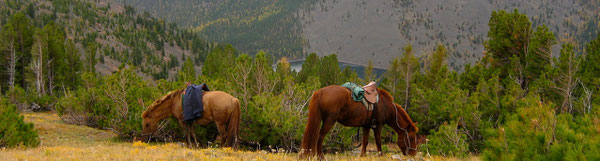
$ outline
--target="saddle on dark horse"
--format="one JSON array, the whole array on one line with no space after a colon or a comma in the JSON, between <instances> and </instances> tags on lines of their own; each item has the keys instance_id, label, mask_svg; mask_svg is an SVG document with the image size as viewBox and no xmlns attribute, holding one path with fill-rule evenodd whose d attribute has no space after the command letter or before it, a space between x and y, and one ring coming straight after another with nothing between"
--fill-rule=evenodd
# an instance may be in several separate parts
<instances>
[{"instance_id":1,"label":"saddle on dark horse","mask_svg":"<svg viewBox=\"0 0 600 161\"><path fill-rule=\"evenodd\" d=\"M183 94L182 101L183 114L184 118L183 120L187 123L191 123L197 119L202 117L203 110L204 112L202 99L203 91L210 91L207 85L205 84L196 85L188 84Z\"/></svg>"},{"instance_id":2,"label":"saddle on dark horse","mask_svg":"<svg viewBox=\"0 0 600 161\"><path fill-rule=\"evenodd\" d=\"M353 100L356 101L362 102L363 104L367 109L367 110L372 111L373 109L373 104L377 103L379 99L378 98L377 88L376 83L372 81L368 84L364 86L361 87L354 83L348 82L344 83L342 86L347 88L351 91Z\"/></svg>"},{"instance_id":3,"label":"saddle on dark horse","mask_svg":"<svg viewBox=\"0 0 600 161\"><path fill-rule=\"evenodd\" d=\"M345 83L341 86L348 88L351 92L351 96L353 100L358 102L362 102L364 106L367 110L367 114L371 123L371 128L376 128L375 121L371 116L374 109L374 103L378 103L379 99L377 89L376 83L372 81L366 85L361 87L354 83L348 82Z\"/></svg>"}]
</instances>

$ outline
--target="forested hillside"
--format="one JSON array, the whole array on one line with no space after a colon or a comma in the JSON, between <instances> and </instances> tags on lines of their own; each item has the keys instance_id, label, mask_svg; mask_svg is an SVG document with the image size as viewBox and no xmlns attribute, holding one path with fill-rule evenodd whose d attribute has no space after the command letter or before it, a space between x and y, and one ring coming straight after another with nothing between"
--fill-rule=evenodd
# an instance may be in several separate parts
<instances>
[{"instance_id":1,"label":"forested hillside","mask_svg":"<svg viewBox=\"0 0 600 161\"><path fill-rule=\"evenodd\" d=\"M15 52L16 78L19 86L24 87L28 85L24 80L25 67L29 65L33 56L29 51L34 51L35 45L40 45L43 50L50 49L47 59L42 64L50 62L59 66L63 62L58 62L59 58L53 58L64 56L71 59L67 66L71 66L70 70L95 71L106 74L116 71L121 64L130 64L140 67L139 72L156 79L163 78L173 78L175 71L179 70L185 60L191 59L198 72L202 61L208 51L216 45L200 38L188 30L180 28L175 24L154 18L146 13L138 12L130 6L114 5L110 2L88 1L81 0L69 1L65 0L45 1L11 0L2 0L0 10L1 25L6 26L5 33L11 33L24 40L15 41L14 47L18 48ZM35 41L41 36L49 36L52 42ZM55 73L63 73L63 71L51 71Z\"/></svg>"},{"instance_id":2,"label":"forested hillside","mask_svg":"<svg viewBox=\"0 0 600 161\"><path fill-rule=\"evenodd\" d=\"M188 0L171 1L157 0L120 0L119 2L133 6L158 17L161 17L170 22L174 22L186 26L201 35L201 37L211 41L228 43L233 45L242 52L254 54L262 50L273 54L274 57L280 57L284 56L294 58L300 58L303 52L302 45L304 42L302 35L302 28L299 17L297 16L299 8L306 8L313 0L304 1L292 0L208 0L204 1Z\"/></svg>"},{"instance_id":3,"label":"forested hillside","mask_svg":"<svg viewBox=\"0 0 600 161\"><path fill-rule=\"evenodd\" d=\"M254 54L261 50L272 53L276 57L303 58L310 53L314 52L321 56L336 53L341 60L367 65L369 60L376 66L388 67L390 60L401 55L404 46L411 44L415 50L416 56L423 60L427 60L425 53L433 51L437 44L443 44L448 47L450 68L462 71L465 64L473 63L483 57L483 43L486 39L488 21L493 10L518 10L528 15L534 27L545 25L556 35L559 42L568 42L574 44L575 50L582 51L585 43L594 38L599 30L600 15L597 11L600 5L597 1L581 0L530 1L509 0L491 1L476 1L454 0L447 1L429 0L381 0L377 1L357 0L324 0L296 1L284 0L280 1L268 0L222 0L200 1L188 0L176 1L154 0L123 0L123 2L162 18L194 29L206 39L232 44L242 52ZM554 56L558 56L560 45L552 47Z\"/></svg>"}]
</instances>

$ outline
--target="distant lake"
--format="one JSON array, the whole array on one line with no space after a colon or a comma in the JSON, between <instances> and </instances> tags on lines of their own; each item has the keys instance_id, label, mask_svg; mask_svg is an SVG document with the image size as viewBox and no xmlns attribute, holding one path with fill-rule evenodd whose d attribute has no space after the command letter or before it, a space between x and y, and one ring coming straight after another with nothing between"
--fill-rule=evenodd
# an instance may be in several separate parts
<instances>
[{"instance_id":1,"label":"distant lake","mask_svg":"<svg viewBox=\"0 0 600 161\"><path fill-rule=\"evenodd\" d=\"M347 67L349 67L357 73L360 78L364 78L364 71L366 68L366 66L352 63L344 62L338 62L339 65L341 70L343 70ZM291 68L291 70L294 70L298 72L302 70L302 65L304 62L304 60L291 60L289 61ZM378 78L382 77L385 72L386 72L386 69L383 68L373 67L373 72Z\"/></svg>"}]
</instances>

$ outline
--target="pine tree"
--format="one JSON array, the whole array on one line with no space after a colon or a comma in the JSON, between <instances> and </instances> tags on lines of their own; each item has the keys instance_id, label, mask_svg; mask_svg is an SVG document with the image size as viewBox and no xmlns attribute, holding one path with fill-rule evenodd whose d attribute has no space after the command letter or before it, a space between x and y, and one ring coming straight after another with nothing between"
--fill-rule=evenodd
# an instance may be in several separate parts
<instances>
[{"instance_id":1,"label":"pine tree","mask_svg":"<svg viewBox=\"0 0 600 161\"><path fill-rule=\"evenodd\" d=\"M515 57L519 59L519 64L524 64L525 58L529 45L529 41L532 34L531 23L526 15L520 13L515 9L511 14L503 10L496 12L495 10L492 14L488 24L490 29L487 36L488 40L484 42L486 53L491 55L492 66L501 70L501 78L507 77L510 68L511 58Z\"/></svg>"},{"instance_id":2,"label":"pine tree","mask_svg":"<svg viewBox=\"0 0 600 161\"><path fill-rule=\"evenodd\" d=\"M34 43L31 51L32 60L30 65L30 69L34 75L34 80L36 91L39 97L46 94L45 81L46 76L45 74L46 66L48 62L48 45L46 40L48 39L48 35L45 31L40 29L36 29L34 36Z\"/></svg>"},{"instance_id":3,"label":"pine tree","mask_svg":"<svg viewBox=\"0 0 600 161\"><path fill-rule=\"evenodd\" d=\"M341 74L341 71L336 54L332 54L327 56L322 57L321 61L319 62L319 66L317 71L314 71L318 73L321 83L322 86L334 85L342 83L341 82L340 78Z\"/></svg>"},{"instance_id":4,"label":"pine tree","mask_svg":"<svg viewBox=\"0 0 600 161\"><path fill-rule=\"evenodd\" d=\"M79 52L72 40L68 39L65 44L65 51L66 67L61 75L65 76L64 77L64 81L59 85L63 87L63 91L66 91L65 87L73 90L77 88L80 84L81 82L80 74L82 74L81 72L82 64Z\"/></svg>"},{"instance_id":5,"label":"pine tree","mask_svg":"<svg viewBox=\"0 0 600 161\"><path fill-rule=\"evenodd\" d=\"M370 61L369 59L368 64L364 71L364 75L363 84L365 84L365 85L372 81L377 81L377 78L374 77L376 77L373 72L373 64L371 60Z\"/></svg>"},{"instance_id":6,"label":"pine tree","mask_svg":"<svg viewBox=\"0 0 600 161\"><path fill-rule=\"evenodd\" d=\"M0 98L0 147L14 147L19 145L30 146L36 146L40 144L37 131L34 129L33 124L24 122L22 117L18 112L14 104L10 104L6 99Z\"/></svg>"},{"instance_id":7,"label":"pine tree","mask_svg":"<svg viewBox=\"0 0 600 161\"><path fill-rule=\"evenodd\" d=\"M585 50L586 53L583 58L581 65L579 74L582 80L583 84L582 89L585 96L583 103L585 107L585 112L588 113L592 111L592 107L598 107L600 104L600 62L600 44L600 36L587 44Z\"/></svg>"},{"instance_id":8,"label":"pine tree","mask_svg":"<svg viewBox=\"0 0 600 161\"><path fill-rule=\"evenodd\" d=\"M185 82L195 82L196 76L196 72L194 68L193 60L191 58L187 58L184 62L181 70L179 74L179 80Z\"/></svg>"},{"instance_id":9,"label":"pine tree","mask_svg":"<svg viewBox=\"0 0 600 161\"><path fill-rule=\"evenodd\" d=\"M96 43L89 43L86 47L85 58L86 62L85 63L85 68L86 72L94 73L96 72L95 67L95 66L97 62L96 54L97 52L97 48L98 48Z\"/></svg>"},{"instance_id":10,"label":"pine tree","mask_svg":"<svg viewBox=\"0 0 600 161\"><path fill-rule=\"evenodd\" d=\"M299 83L306 82L309 76L318 76L318 68L320 59L319 58L316 53L311 53L311 55L310 53L304 62L303 62L301 71L299 71L297 81Z\"/></svg>"},{"instance_id":11,"label":"pine tree","mask_svg":"<svg viewBox=\"0 0 600 161\"><path fill-rule=\"evenodd\" d=\"M572 113L575 99L574 93L575 87L579 84L580 80L576 75L579 70L579 64L580 60L575 54L573 50L573 46L570 44L563 44L560 55L558 61L555 60L556 67L558 72L555 78L556 85L553 87L561 97L560 111L563 113Z\"/></svg>"},{"instance_id":12,"label":"pine tree","mask_svg":"<svg viewBox=\"0 0 600 161\"><path fill-rule=\"evenodd\" d=\"M541 25L543 26L538 27L532 37L531 43L526 58L526 65L525 65L528 82L532 81L539 78L543 71L546 66L551 65L552 55L552 46L556 44L556 40L554 35L545 25Z\"/></svg>"},{"instance_id":13,"label":"pine tree","mask_svg":"<svg viewBox=\"0 0 600 161\"><path fill-rule=\"evenodd\" d=\"M50 22L42 28L48 36L47 40L48 50L48 61L46 64L46 76L47 88L48 94L53 95L53 92L58 85L65 83L66 79L64 74L69 67L67 63L65 52L65 35L54 22Z\"/></svg>"},{"instance_id":14,"label":"pine tree","mask_svg":"<svg viewBox=\"0 0 600 161\"><path fill-rule=\"evenodd\" d=\"M278 79L273 71L271 64L266 54L262 51L260 51L260 52L256 54L253 65L254 87L255 93L259 95L263 93L269 93L274 91L276 83L277 83Z\"/></svg>"},{"instance_id":15,"label":"pine tree","mask_svg":"<svg viewBox=\"0 0 600 161\"><path fill-rule=\"evenodd\" d=\"M3 58L6 58L7 62L2 64L7 64L6 67L8 74L9 80L8 78L8 83L9 89L13 89L15 85L15 79L17 72L16 66L22 56L21 53L17 53L17 42L18 36L13 25L9 23L3 26L1 31L0 32L0 45L2 50L2 54Z\"/></svg>"},{"instance_id":16,"label":"pine tree","mask_svg":"<svg viewBox=\"0 0 600 161\"><path fill-rule=\"evenodd\" d=\"M438 83L443 79L447 77L448 73L447 62L446 63L447 57L447 52L445 46L441 45L438 45L430 58L429 63L429 68L425 73L425 78L424 83L426 84L423 84L425 87L432 88L436 86L436 83Z\"/></svg>"},{"instance_id":17,"label":"pine tree","mask_svg":"<svg viewBox=\"0 0 600 161\"><path fill-rule=\"evenodd\" d=\"M387 70L384 75L384 79L382 82L382 86L386 89L391 93L395 100L401 100L399 92L400 92L399 86L402 83L401 80L402 75L400 71L400 63L398 58L394 58L391 62Z\"/></svg>"},{"instance_id":18,"label":"pine tree","mask_svg":"<svg viewBox=\"0 0 600 161\"><path fill-rule=\"evenodd\" d=\"M20 12L12 15L9 20L7 24L12 24L16 35L16 55L20 55L23 57L16 62L16 66L15 85L19 85L22 87L26 87L26 82L25 75L29 67L31 59L31 50L33 42L33 38L34 28L31 23L31 20L24 15L24 14Z\"/></svg>"},{"instance_id":19,"label":"pine tree","mask_svg":"<svg viewBox=\"0 0 600 161\"><path fill-rule=\"evenodd\" d=\"M415 77L415 74L418 74L419 70L419 63L416 57L414 56L411 45L409 45L404 48L404 52L402 57L400 60L400 74L402 75L401 80L402 82L400 86L401 88L400 94L401 93L403 99L399 100L405 109L409 109L410 107L410 95L412 87L411 86Z\"/></svg>"}]
</instances>

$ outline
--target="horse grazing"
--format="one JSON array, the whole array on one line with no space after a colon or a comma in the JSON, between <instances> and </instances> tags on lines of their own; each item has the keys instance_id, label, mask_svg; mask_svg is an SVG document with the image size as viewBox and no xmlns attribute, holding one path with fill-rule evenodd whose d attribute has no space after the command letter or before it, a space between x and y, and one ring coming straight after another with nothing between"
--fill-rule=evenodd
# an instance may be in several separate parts
<instances>
[{"instance_id":1,"label":"horse grazing","mask_svg":"<svg viewBox=\"0 0 600 161\"><path fill-rule=\"evenodd\" d=\"M369 135L370 129L375 125L374 131L377 150L381 156L381 131L384 124L389 126L397 133L398 137L397 145L400 147L404 155L416 155L417 149L418 139L416 135L418 128L412 121L404 110L398 105L393 102L393 97L386 91L382 89L377 89L379 96L379 102L374 105L375 109L372 111L368 111L363 104L352 100L350 90L344 87L335 85L331 85L320 89L314 92L309 103L308 119L301 145L300 158L312 157L316 151L320 159L323 159L322 145L325 135L329 132L336 122L338 122L345 126L359 127L363 127L363 135L361 156L365 156Z\"/></svg>"},{"instance_id":2,"label":"horse grazing","mask_svg":"<svg viewBox=\"0 0 600 161\"><path fill-rule=\"evenodd\" d=\"M221 138L221 145L236 148L240 117L240 105L238 99L222 91L207 91L203 93L203 98L204 111L202 117L194 121L195 124L206 125L214 121L218 129L219 134L219 138ZM197 146L199 145L192 125L189 125L183 121L182 94L184 90L179 90L173 91L152 103L142 115L143 121L142 125L143 127L142 139L147 141L152 134L157 130L159 122L164 119L170 117L175 117L179 122L186 136L189 147L193 145Z\"/></svg>"}]
</instances>

